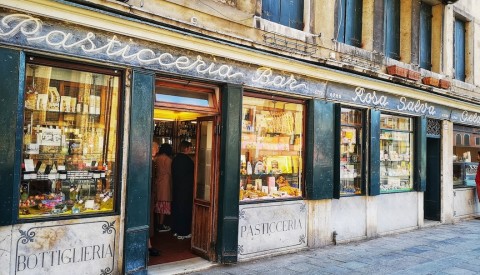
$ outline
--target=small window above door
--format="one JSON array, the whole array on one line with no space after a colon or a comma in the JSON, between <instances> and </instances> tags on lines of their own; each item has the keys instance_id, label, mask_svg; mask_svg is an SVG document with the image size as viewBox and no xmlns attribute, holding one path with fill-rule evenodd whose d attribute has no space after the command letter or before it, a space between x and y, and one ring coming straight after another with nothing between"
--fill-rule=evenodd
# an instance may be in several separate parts
<instances>
[{"instance_id":1,"label":"small window above door","mask_svg":"<svg viewBox=\"0 0 480 275\"><path fill-rule=\"evenodd\" d=\"M218 101L219 91L216 86L195 82L174 80L162 78L157 78L155 86L155 106L160 107L166 107L178 109L186 109L209 113L214 112L218 112Z\"/></svg>"}]
</instances>

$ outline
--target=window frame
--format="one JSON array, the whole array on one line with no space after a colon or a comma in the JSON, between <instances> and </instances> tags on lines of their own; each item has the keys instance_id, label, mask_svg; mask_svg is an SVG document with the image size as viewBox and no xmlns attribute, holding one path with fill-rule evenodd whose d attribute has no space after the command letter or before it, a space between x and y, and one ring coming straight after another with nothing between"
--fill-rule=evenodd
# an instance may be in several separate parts
<instances>
[{"instance_id":1,"label":"window frame","mask_svg":"<svg viewBox=\"0 0 480 275\"><path fill-rule=\"evenodd\" d=\"M83 213L66 215L51 215L43 217L21 218L19 214L20 207L19 203L20 197L20 188L16 188L13 205L14 212L12 224L25 224L39 222L47 222L54 221L71 220L119 215L121 210L122 179L121 175L123 159L121 152L123 146L124 118L121 114L124 113L125 108L124 89L125 70L117 67L104 66L96 64L84 63L77 61L59 58L47 57L34 54L27 54L24 63L24 77L23 81L27 84L27 76L26 69L28 64L52 67L69 70L75 70L85 72L95 73L117 77L119 78L118 83L117 115L116 135L115 162L115 168L111 171L115 174L113 197L114 201L112 211L104 212ZM21 119L17 119L17 124L21 124L22 129L24 124L25 102L24 96L22 96L21 113ZM20 182L13 183L19 185L23 178L19 177ZM23 156L17 161L23 163ZM22 133L22 147L24 146L23 135ZM28 88L25 85L24 89Z\"/></svg>"}]
</instances>

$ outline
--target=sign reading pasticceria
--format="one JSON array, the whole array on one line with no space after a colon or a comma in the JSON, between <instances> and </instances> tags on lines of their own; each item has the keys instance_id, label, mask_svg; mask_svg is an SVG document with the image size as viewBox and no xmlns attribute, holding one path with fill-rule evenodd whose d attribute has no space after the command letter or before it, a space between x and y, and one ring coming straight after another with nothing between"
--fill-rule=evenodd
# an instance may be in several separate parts
<instances>
[{"instance_id":1,"label":"sign reading pasticceria","mask_svg":"<svg viewBox=\"0 0 480 275\"><path fill-rule=\"evenodd\" d=\"M86 28L51 19L37 17L25 14L10 12L4 9L0 9L0 43L74 56L79 56L92 59L163 71L171 73L212 80L217 80L291 93L317 97L322 97L325 90L325 82L276 71L270 68L262 66L260 67L216 56L211 56L206 54L145 41L136 41L129 37Z\"/></svg>"}]
</instances>

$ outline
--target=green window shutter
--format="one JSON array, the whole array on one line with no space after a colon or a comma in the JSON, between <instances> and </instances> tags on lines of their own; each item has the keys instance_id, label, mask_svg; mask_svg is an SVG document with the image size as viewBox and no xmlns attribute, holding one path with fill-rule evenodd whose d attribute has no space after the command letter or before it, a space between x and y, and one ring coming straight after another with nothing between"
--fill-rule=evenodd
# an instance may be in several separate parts
<instances>
[{"instance_id":1,"label":"green window shutter","mask_svg":"<svg viewBox=\"0 0 480 275\"><path fill-rule=\"evenodd\" d=\"M346 0L346 9L345 7L346 12L345 21L346 19L345 28L345 43L354 46L359 47L361 46L362 24L362 14L363 0Z\"/></svg>"},{"instance_id":2,"label":"green window shutter","mask_svg":"<svg viewBox=\"0 0 480 275\"><path fill-rule=\"evenodd\" d=\"M384 33L385 55L387 57L395 59L400 59L400 4L399 0L385 0L384 13L384 20L385 24Z\"/></svg>"},{"instance_id":3,"label":"green window shutter","mask_svg":"<svg viewBox=\"0 0 480 275\"><path fill-rule=\"evenodd\" d=\"M368 171L369 169L368 180L368 194L371 196L375 196L380 194L380 116L381 112L378 110L370 109L369 146L369 164Z\"/></svg>"},{"instance_id":4,"label":"green window shutter","mask_svg":"<svg viewBox=\"0 0 480 275\"><path fill-rule=\"evenodd\" d=\"M427 70L431 70L431 56L432 22L432 6L422 2L420 8L420 67Z\"/></svg>"},{"instance_id":5,"label":"green window shutter","mask_svg":"<svg viewBox=\"0 0 480 275\"><path fill-rule=\"evenodd\" d=\"M23 52L4 48L0 48L0 76L0 87L2 87L0 94L0 108L2 111L0 117L0 140L1 144L0 149L0 191L0 226L13 224L16 220L18 216L18 210L21 158L22 150L17 150L23 143L23 112L25 69L25 57Z\"/></svg>"},{"instance_id":6,"label":"green window shutter","mask_svg":"<svg viewBox=\"0 0 480 275\"><path fill-rule=\"evenodd\" d=\"M345 40L346 19L346 1L348 0L338 0L337 3L338 3L337 10L337 23L338 27L337 34L337 41L342 43L346 43Z\"/></svg>"},{"instance_id":7,"label":"green window shutter","mask_svg":"<svg viewBox=\"0 0 480 275\"><path fill-rule=\"evenodd\" d=\"M462 81L465 81L465 23L459 20L455 20L454 37L454 61L455 75L455 79Z\"/></svg>"},{"instance_id":8,"label":"green window shutter","mask_svg":"<svg viewBox=\"0 0 480 275\"><path fill-rule=\"evenodd\" d=\"M296 29L303 30L303 18L304 4L304 0L280 0L280 24L291 27ZM276 5L278 5L278 0L276 0Z\"/></svg>"},{"instance_id":9,"label":"green window shutter","mask_svg":"<svg viewBox=\"0 0 480 275\"><path fill-rule=\"evenodd\" d=\"M262 0L262 18L273 22L280 23L280 6L278 0Z\"/></svg>"},{"instance_id":10,"label":"green window shutter","mask_svg":"<svg viewBox=\"0 0 480 275\"><path fill-rule=\"evenodd\" d=\"M333 103L314 99L309 101L307 115L307 130L306 139L305 162L305 188L306 198L312 200L327 199L331 199L333 195L334 176L336 169L337 162L335 160L335 145L338 140L335 140L335 104Z\"/></svg>"},{"instance_id":11,"label":"green window shutter","mask_svg":"<svg viewBox=\"0 0 480 275\"><path fill-rule=\"evenodd\" d=\"M426 134L427 126L427 117L416 117L415 120L414 145L415 143L414 152L414 188L416 191L423 192L426 190L426 172L427 158L426 154L427 142L427 132Z\"/></svg>"}]
</instances>

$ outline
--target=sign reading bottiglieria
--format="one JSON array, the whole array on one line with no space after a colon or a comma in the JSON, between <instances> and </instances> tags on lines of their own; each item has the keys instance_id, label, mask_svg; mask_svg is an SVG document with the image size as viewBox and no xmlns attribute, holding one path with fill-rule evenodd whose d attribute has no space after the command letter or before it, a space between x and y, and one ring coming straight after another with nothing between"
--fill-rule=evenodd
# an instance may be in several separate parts
<instances>
[{"instance_id":1,"label":"sign reading bottiglieria","mask_svg":"<svg viewBox=\"0 0 480 275\"><path fill-rule=\"evenodd\" d=\"M118 219L112 218L98 221L87 221L62 224L62 222L50 223L18 225L17 233L12 236L14 241L12 248L16 250L14 254L15 259L12 263L11 269L16 274L100 274L104 275L111 274L115 274L118 272L116 255L118 252L117 236L118 228Z\"/></svg>"}]
</instances>

